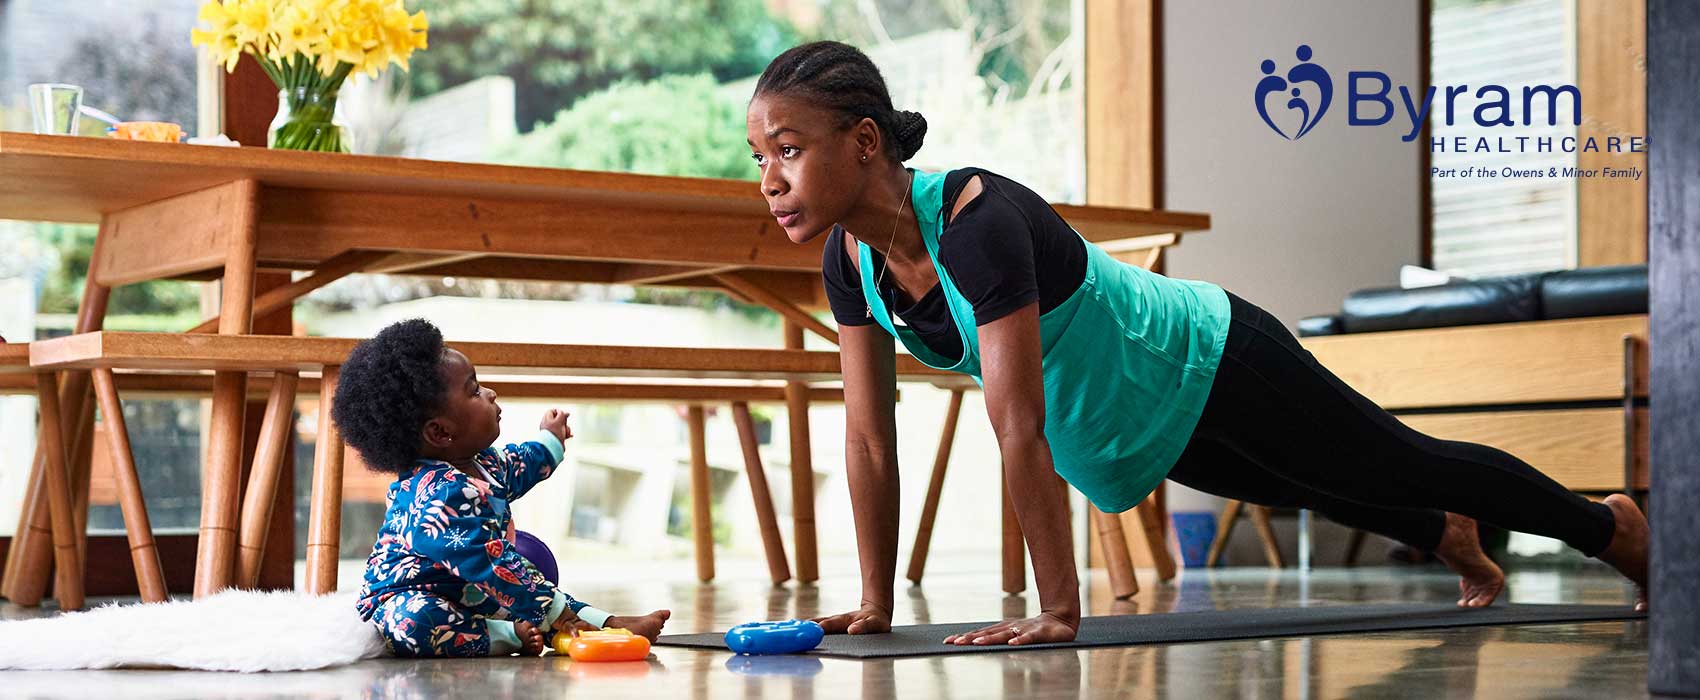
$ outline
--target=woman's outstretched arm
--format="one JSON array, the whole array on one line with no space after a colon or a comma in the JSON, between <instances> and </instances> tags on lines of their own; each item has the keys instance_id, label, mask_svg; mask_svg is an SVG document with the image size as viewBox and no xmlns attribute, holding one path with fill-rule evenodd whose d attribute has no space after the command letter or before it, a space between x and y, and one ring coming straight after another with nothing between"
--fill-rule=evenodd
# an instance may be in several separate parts
<instances>
[{"instance_id":1,"label":"woman's outstretched arm","mask_svg":"<svg viewBox=\"0 0 1700 700\"><path fill-rule=\"evenodd\" d=\"M1073 640L1080 620L1080 600L1068 515L1067 492L1054 471L1049 447L1044 435L1045 405L1038 306L1037 301L978 328L985 400L1003 460L1006 483L1035 570L1042 613L1026 620L1003 623L946 639L947 644L1025 644Z\"/></svg>"},{"instance_id":2,"label":"woman's outstretched arm","mask_svg":"<svg viewBox=\"0 0 1700 700\"><path fill-rule=\"evenodd\" d=\"M840 348L846 417L846 464L863 582L862 603L858 611L816 619L827 632L873 633L889 631L893 602L899 517L900 489L896 450L895 406L895 340L878 325L840 326Z\"/></svg>"}]
</instances>

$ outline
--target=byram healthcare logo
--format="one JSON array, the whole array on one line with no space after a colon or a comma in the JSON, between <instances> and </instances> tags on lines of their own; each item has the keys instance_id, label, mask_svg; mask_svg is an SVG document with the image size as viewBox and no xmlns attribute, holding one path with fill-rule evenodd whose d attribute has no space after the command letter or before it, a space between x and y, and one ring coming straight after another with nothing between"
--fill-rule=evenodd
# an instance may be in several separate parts
<instances>
[{"instance_id":1,"label":"byram healthcare logo","mask_svg":"<svg viewBox=\"0 0 1700 700\"><path fill-rule=\"evenodd\" d=\"M1328 72L1319 65L1310 62L1313 50L1307 45L1299 45L1295 53L1300 63L1288 70L1285 78L1275 74L1277 67L1275 61L1266 59L1261 64L1262 79L1257 83L1255 97L1256 108L1264 123L1279 135L1290 140L1301 138L1318 123L1329 107L1333 92L1332 82ZM1293 135L1289 135L1279 127L1271 117L1267 108L1267 97L1274 93L1288 93L1290 97L1285 105L1287 109L1299 111L1300 122ZM1306 82L1313 84L1314 97L1301 90L1299 84Z\"/></svg>"},{"instance_id":2,"label":"byram healthcare logo","mask_svg":"<svg viewBox=\"0 0 1700 700\"><path fill-rule=\"evenodd\" d=\"M1582 126L1582 94L1575 85L1521 84L1515 96L1511 87L1495 84L1427 86L1415 95L1408 85L1395 85L1386 73L1375 70L1348 70L1344 86L1348 127L1373 127L1385 125L1400 117L1400 139L1406 143L1417 139L1431 116L1450 127L1463 119L1473 119L1475 126L1486 128L1528 126L1539 119L1548 127L1558 126L1564 118L1573 126ZM1282 73L1275 60L1263 59L1253 95L1257 114L1273 133L1291 141L1311 133L1326 115L1335 94L1335 84L1328 71L1315 61L1311 45L1299 44L1293 54L1298 62ZM1430 137L1430 152L1593 152L1642 153L1646 146L1645 136L1610 133L1603 136L1560 136L1547 129L1546 135L1440 136Z\"/></svg>"}]
</instances>

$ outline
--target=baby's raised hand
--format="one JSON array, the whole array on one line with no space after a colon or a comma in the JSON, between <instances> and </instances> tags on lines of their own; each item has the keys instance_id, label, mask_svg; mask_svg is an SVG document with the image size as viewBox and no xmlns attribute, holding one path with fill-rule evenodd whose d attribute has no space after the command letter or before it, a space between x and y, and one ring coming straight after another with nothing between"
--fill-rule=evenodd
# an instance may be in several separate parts
<instances>
[{"instance_id":1,"label":"baby's raised hand","mask_svg":"<svg viewBox=\"0 0 1700 700\"><path fill-rule=\"evenodd\" d=\"M550 409L544 416L540 425L541 429L549 431L558 437L563 443L572 437L572 432L567 423L570 414L557 409Z\"/></svg>"}]
</instances>

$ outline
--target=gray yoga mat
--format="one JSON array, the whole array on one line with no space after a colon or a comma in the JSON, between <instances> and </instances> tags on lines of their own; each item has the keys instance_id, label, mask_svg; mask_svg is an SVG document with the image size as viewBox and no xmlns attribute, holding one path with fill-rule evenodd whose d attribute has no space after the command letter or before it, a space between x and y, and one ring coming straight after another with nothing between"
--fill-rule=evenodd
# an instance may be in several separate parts
<instances>
[{"instance_id":1,"label":"gray yoga mat","mask_svg":"<svg viewBox=\"0 0 1700 700\"><path fill-rule=\"evenodd\" d=\"M1355 604L1318 607L1248 608L1192 612L1088 617L1083 619L1077 639L1068 643L1019 646L952 646L940 642L949 635L971 631L992 623L984 622L901 626L884 635L829 635L810 655L847 658L884 658L966 653L1003 652L1037 649L1121 646L1394 631L1489 625L1532 624L1644 619L1628 605L1562 605L1528 604L1496 605L1480 609L1461 609L1450 603L1427 604ZM661 636L656 644L663 646L726 650L722 633Z\"/></svg>"}]
</instances>

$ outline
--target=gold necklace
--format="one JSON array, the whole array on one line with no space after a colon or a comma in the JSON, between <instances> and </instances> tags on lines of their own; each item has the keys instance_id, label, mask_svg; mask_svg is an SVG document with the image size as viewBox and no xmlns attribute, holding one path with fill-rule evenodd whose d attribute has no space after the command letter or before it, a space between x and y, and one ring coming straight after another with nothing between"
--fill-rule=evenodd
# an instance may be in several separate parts
<instances>
[{"instance_id":1,"label":"gold necklace","mask_svg":"<svg viewBox=\"0 0 1700 700\"><path fill-rule=\"evenodd\" d=\"M889 265L890 252L895 240L895 235L901 221L901 216L912 188L913 174L911 172L908 184L905 189L903 197L900 201L900 205L886 252L882 259L882 266L875 284L874 294L879 295L879 286L883 281L883 276ZM866 317L872 318L871 303L866 308Z\"/></svg>"}]
</instances>

